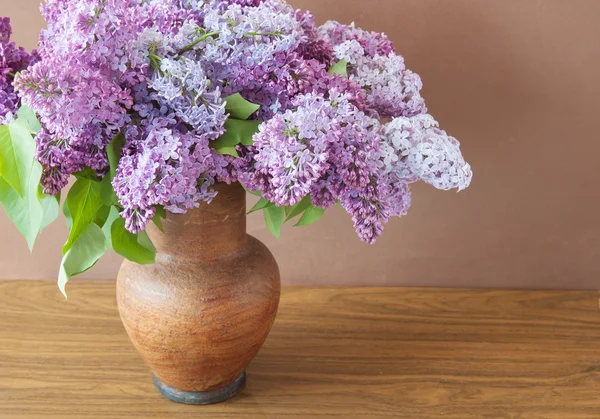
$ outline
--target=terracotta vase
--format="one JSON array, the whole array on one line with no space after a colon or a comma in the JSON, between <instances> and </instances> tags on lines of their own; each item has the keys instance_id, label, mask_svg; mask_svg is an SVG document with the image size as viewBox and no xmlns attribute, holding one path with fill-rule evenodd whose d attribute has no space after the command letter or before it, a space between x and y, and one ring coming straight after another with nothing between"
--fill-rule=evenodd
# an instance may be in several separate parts
<instances>
[{"instance_id":1,"label":"terracotta vase","mask_svg":"<svg viewBox=\"0 0 600 419\"><path fill-rule=\"evenodd\" d=\"M245 369L262 346L272 326L278 307L280 292L280 279L278 267L271 253L260 241L246 234L246 193L239 184L229 185L216 185L218 194L211 204L202 204L199 208L182 215L168 214L164 224L164 234L153 225L149 226L149 234L157 249L156 264L143 266L127 261L123 263L117 280L117 296L120 315L128 335L143 358L153 371L155 385L162 394L173 401L190 404L210 404L226 400L239 392L245 383Z\"/></svg>"}]
</instances>

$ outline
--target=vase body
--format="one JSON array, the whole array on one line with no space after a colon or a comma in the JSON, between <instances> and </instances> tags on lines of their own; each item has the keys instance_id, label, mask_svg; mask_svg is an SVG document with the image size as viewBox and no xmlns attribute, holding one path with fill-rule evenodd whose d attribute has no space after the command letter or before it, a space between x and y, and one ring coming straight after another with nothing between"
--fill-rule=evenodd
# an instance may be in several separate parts
<instances>
[{"instance_id":1,"label":"vase body","mask_svg":"<svg viewBox=\"0 0 600 419\"><path fill-rule=\"evenodd\" d=\"M152 224L148 228L148 232L157 249L156 263L152 265L140 265L127 261L123 263L117 281L117 298L120 315L129 337L154 374L155 383L160 392L172 400L194 404L209 404L227 399L239 391L245 379L245 368L257 353L268 335L276 315L280 293L280 278L277 264L268 249L256 239L246 234L246 193L239 184L227 185L219 184L214 187L219 192L211 204L202 203L200 207L185 214L169 214L164 222L164 234Z\"/></svg>"}]
</instances>

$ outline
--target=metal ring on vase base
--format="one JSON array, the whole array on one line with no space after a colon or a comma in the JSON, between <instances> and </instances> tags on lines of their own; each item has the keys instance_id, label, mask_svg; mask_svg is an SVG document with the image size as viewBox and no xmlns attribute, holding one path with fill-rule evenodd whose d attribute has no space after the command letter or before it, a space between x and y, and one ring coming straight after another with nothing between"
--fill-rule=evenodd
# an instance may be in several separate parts
<instances>
[{"instance_id":1,"label":"metal ring on vase base","mask_svg":"<svg viewBox=\"0 0 600 419\"><path fill-rule=\"evenodd\" d=\"M246 372L244 371L240 377L231 384L221 389L212 391L200 392L194 392L180 391L169 386L161 382L154 374L152 375L154 384L156 388L163 396L172 401L179 403L191 405L208 405L223 402L237 395L243 388L246 382Z\"/></svg>"}]
</instances>

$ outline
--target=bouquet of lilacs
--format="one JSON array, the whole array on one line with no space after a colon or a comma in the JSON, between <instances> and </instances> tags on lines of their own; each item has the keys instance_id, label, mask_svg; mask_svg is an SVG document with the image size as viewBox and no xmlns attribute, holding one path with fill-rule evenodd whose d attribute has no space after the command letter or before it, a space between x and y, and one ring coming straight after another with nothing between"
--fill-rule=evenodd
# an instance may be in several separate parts
<instances>
[{"instance_id":1,"label":"bouquet of lilacs","mask_svg":"<svg viewBox=\"0 0 600 419\"><path fill-rule=\"evenodd\" d=\"M1 21L0 118L7 126L3 127L0 172L7 191L0 198L15 223L32 244L38 232L58 214L58 196L73 176L75 180L62 206L70 229L60 273L61 288L72 275L88 270L109 247L137 263L152 263L155 251L144 230L150 221L160 225L167 212L183 213L215 198L214 184L240 182L248 191L262 197L252 211L263 210L268 228L278 237L283 223L298 217L298 226L316 222L328 207L338 203L351 215L359 238L373 244L391 217L405 215L411 203L409 184L421 180L443 190L467 188L473 174L460 153L459 143L443 131L429 114L420 93L422 85L419 76L408 69L387 36L331 21L318 28L311 13L295 10L283 0L48 0L41 8L49 27L40 35L39 54L28 55L8 42L7 20Z\"/></svg>"}]
</instances>

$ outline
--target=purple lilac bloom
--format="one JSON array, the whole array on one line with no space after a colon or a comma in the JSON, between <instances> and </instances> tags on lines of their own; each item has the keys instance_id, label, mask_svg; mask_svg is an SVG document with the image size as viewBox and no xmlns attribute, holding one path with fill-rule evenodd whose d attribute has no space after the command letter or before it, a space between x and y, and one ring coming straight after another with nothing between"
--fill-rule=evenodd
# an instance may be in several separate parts
<instances>
[{"instance_id":1,"label":"purple lilac bloom","mask_svg":"<svg viewBox=\"0 0 600 419\"><path fill-rule=\"evenodd\" d=\"M342 192L340 199L341 206L352 216L354 227L360 239L366 243L370 244L374 244L378 237L382 234L384 226L389 220L390 214L386 204L386 199L387 189L385 184L375 181L360 190L347 189Z\"/></svg>"},{"instance_id":2,"label":"purple lilac bloom","mask_svg":"<svg viewBox=\"0 0 600 419\"><path fill-rule=\"evenodd\" d=\"M37 54L34 50L32 54L28 54L23 48L16 46L14 42L10 42L12 31L9 18L5 17L0 17L0 125L7 125L15 119L16 112L20 106L20 100L15 91L13 85L15 75L33 64L37 58Z\"/></svg>"},{"instance_id":3,"label":"purple lilac bloom","mask_svg":"<svg viewBox=\"0 0 600 419\"><path fill-rule=\"evenodd\" d=\"M128 231L137 232L142 231L153 215L154 205L164 205L169 212L180 213L198 206L199 201L210 201L216 194L208 189L214 182L213 178L205 174L213 165L213 152L209 148L209 138L205 135L198 135L169 127L173 126L172 114L154 118L151 124L143 129L132 128L124 131L127 139L126 149L131 151L122 157L113 185L120 202L124 208L122 215L126 218Z\"/></svg>"},{"instance_id":4,"label":"purple lilac bloom","mask_svg":"<svg viewBox=\"0 0 600 419\"><path fill-rule=\"evenodd\" d=\"M225 5L236 4L248 7L257 7L259 4L264 2L266 0L213 0L213 2L218 3L227 4Z\"/></svg>"},{"instance_id":5,"label":"purple lilac bloom","mask_svg":"<svg viewBox=\"0 0 600 419\"><path fill-rule=\"evenodd\" d=\"M0 20L0 112L8 106L14 110L18 99L12 90L13 71L22 71L13 83L19 95L38 115L43 128L37 136L37 158L43 167L42 184L47 193L57 194L67 183L71 174L89 166L102 178L108 171L107 146L116 134L123 134L126 142L113 184L128 231L142 232L161 204L170 212L182 213L214 198L215 182L239 182L280 206L294 205L308 195L315 206L326 208L338 202L350 213L360 239L373 244L391 216L405 215L411 203L409 184L420 179L442 189L467 187L471 178L470 167L463 160L456 140L446 135L428 115L421 95L421 78L407 69L387 36L330 21L318 29L310 12L296 11L283 0L47 0L42 10L48 24L40 39L41 61L31 66L33 60L9 43L10 29L6 20ZM263 120L251 146L236 145L239 158L218 154L210 145L223 134L227 117L223 98L238 93L261 107L251 118ZM328 74L329 67L340 59L348 62L348 77ZM379 118L396 118L382 128Z\"/></svg>"},{"instance_id":6,"label":"purple lilac bloom","mask_svg":"<svg viewBox=\"0 0 600 419\"><path fill-rule=\"evenodd\" d=\"M409 117L427 112L424 101L420 94L422 83L419 76L406 68L403 58L396 54L390 41L383 34L371 33L355 28L354 25L349 26L341 25L336 22L328 22L319 29L319 33L322 39L333 44L334 56L336 60L345 60L348 64L348 72L350 80L356 83L365 90L368 109L373 117L387 118L404 116Z\"/></svg>"},{"instance_id":7,"label":"purple lilac bloom","mask_svg":"<svg viewBox=\"0 0 600 419\"><path fill-rule=\"evenodd\" d=\"M4 44L8 43L12 34L12 28L10 24L10 18L6 17L0 17L0 42Z\"/></svg>"},{"instance_id":8,"label":"purple lilac bloom","mask_svg":"<svg viewBox=\"0 0 600 419\"><path fill-rule=\"evenodd\" d=\"M192 127L194 132L199 135L210 135L214 139L223 134L224 130L223 126L226 119L225 112L225 107L218 88L211 88L211 83L206 76L201 64L185 57L176 60L170 59L162 59L160 66L160 70L155 72L148 86L156 93L150 94L150 98L156 100L159 104L173 110L182 121Z\"/></svg>"},{"instance_id":9,"label":"purple lilac bloom","mask_svg":"<svg viewBox=\"0 0 600 419\"><path fill-rule=\"evenodd\" d=\"M330 105L324 99L311 97L304 100L311 101L310 106L300 106L296 110L277 115L267 122L261 124L259 133L254 136L254 146L257 152L254 158L254 170L268 180L265 184L254 185L263 192L263 197L275 203L279 206L293 206L309 193L313 184L323 175L328 168L328 143L336 138L331 126L331 121L328 114L331 110Z\"/></svg>"},{"instance_id":10,"label":"purple lilac bloom","mask_svg":"<svg viewBox=\"0 0 600 419\"><path fill-rule=\"evenodd\" d=\"M302 27L291 7L282 1L269 0L258 3L255 7L243 7L238 4L230 4L226 10L213 9L208 11L204 20L204 27L196 32L214 34L194 47L201 52L200 59L204 64L211 79L215 84L223 87L223 95L227 96L234 93L240 93L249 100L261 105L261 110L255 117L267 120L276 113L289 109L290 97L301 91L303 81L312 82L315 78L315 74L325 70L324 66L316 62L305 62L296 51L305 39Z\"/></svg>"},{"instance_id":11,"label":"purple lilac bloom","mask_svg":"<svg viewBox=\"0 0 600 419\"><path fill-rule=\"evenodd\" d=\"M428 110L420 93L423 85L419 76L406 68L402 57L394 54L387 56L377 56L371 59L366 59L360 56L351 56L352 52L344 50L345 44L335 47L336 55L339 59L344 59L350 63L350 79L362 87L367 92L367 107L372 110L374 115L384 118L403 116L408 117L424 113Z\"/></svg>"},{"instance_id":12,"label":"purple lilac bloom","mask_svg":"<svg viewBox=\"0 0 600 419\"><path fill-rule=\"evenodd\" d=\"M311 15L294 11L286 2L278 0L267 0L256 2L219 2L219 7L207 7L203 24L185 23L178 34L168 40L171 51L184 51L186 55L202 64L209 79L223 90L223 96L240 93L249 100L261 105L261 109L255 117L261 119L267 119L278 113L290 109L293 97L320 88L325 88L328 67L333 49L318 38L317 28Z\"/></svg>"},{"instance_id":13,"label":"purple lilac bloom","mask_svg":"<svg viewBox=\"0 0 600 419\"><path fill-rule=\"evenodd\" d=\"M207 190L212 181L199 182L204 172L211 168L214 152L208 148L208 142L221 134L226 117L218 89L210 89L208 81L193 63L184 59L165 61L163 69L152 76L152 56L168 53L165 38L173 36L185 22L199 21L204 13L196 0L182 8L180 0L139 2L135 0L96 1L80 0L49 0L42 9L48 22L48 28L43 34L40 41L42 61L18 77L17 85L24 100L36 111L44 128L37 137L38 158L44 169L42 183L46 192L55 194L65 186L71 173L90 167L102 177L107 171L106 145L120 132L126 133L128 153L122 159L114 184L130 231L141 231L153 214L153 205L162 204L172 211L181 211L195 206L199 200L210 200L214 194ZM183 94L175 98L174 89Z\"/></svg>"},{"instance_id":14,"label":"purple lilac bloom","mask_svg":"<svg viewBox=\"0 0 600 419\"><path fill-rule=\"evenodd\" d=\"M319 36L325 41L332 45L339 45L347 41L357 41L368 57L373 58L379 55L386 56L391 53L395 53L395 49L392 43L385 34L374 32L369 32L356 27L354 23L350 25L344 25L338 22L332 21L328 21L319 28Z\"/></svg>"},{"instance_id":15,"label":"purple lilac bloom","mask_svg":"<svg viewBox=\"0 0 600 419\"><path fill-rule=\"evenodd\" d=\"M332 89L329 93L329 100L335 105L336 117L340 122L339 140L332 145L332 160L335 174L334 179L335 183L329 187L330 193L339 200L342 206L353 218L355 229L360 239L372 245L382 232L384 225L389 221L390 213L387 203L387 195L388 187L381 177L382 161L381 163L382 143L379 121L371 118L363 112L352 103L350 94Z\"/></svg>"},{"instance_id":16,"label":"purple lilac bloom","mask_svg":"<svg viewBox=\"0 0 600 419\"><path fill-rule=\"evenodd\" d=\"M205 16L202 31L215 34L194 47L202 50L203 60L224 66L238 62L250 69L252 67L260 67L271 63L275 55L295 50L301 42L300 24L296 19L291 8L284 3L274 0L259 3L257 7L243 7L237 4L233 4L223 11L216 9L209 9ZM227 75L226 69L222 68L223 76Z\"/></svg>"},{"instance_id":17,"label":"purple lilac bloom","mask_svg":"<svg viewBox=\"0 0 600 419\"><path fill-rule=\"evenodd\" d=\"M333 44L323 39L319 38L318 28L315 23L314 16L309 12L303 12L299 10L296 13L296 18L300 24L303 30L306 41L300 45L297 51L306 59L314 59L324 64L327 68L331 67L333 55Z\"/></svg>"},{"instance_id":18,"label":"purple lilac bloom","mask_svg":"<svg viewBox=\"0 0 600 419\"><path fill-rule=\"evenodd\" d=\"M261 191L264 197L280 206L293 205L310 193L314 205L326 208L339 200L344 208L352 215L357 233L364 242L372 243L381 233L384 225L390 219L386 197L387 185L379 180L379 175L382 171L380 126L378 121L369 117L351 102L352 94L331 88L325 95L311 93L298 96L294 102L296 109L274 117L261 125L260 131L254 138L254 146L252 175L245 179L247 188Z\"/></svg>"},{"instance_id":19,"label":"purple lilac bloom","mask_svg":"<svg viewBox=\"0 0 600 419\"><path fill-rule=\"evenodd\" d=\"M43 127L38 144L38 157L48 154L41 150L45 144L52 147L53 166L40 159L45 172L42 185L47 193L57 193L64 185L70 174L87 166L97 169L99 174L105 174L107 162L105 148L112 138L131 121L129 111L133 104L131 85L143 78L142 68L131 68L129 63L132 57L128 48L138 36L142 29L140 25L147 17L143 8L138 9L136 0L118 0L107 2L100 0L49 0L42 8L49 28L41 33L40 44L41 61L22 73L15 79L15 85L21 97L38 115Z\"/></svg>"},{"instance_id":20,"label":"purple lilac bloom","mask_svg":"<svg viewBox=\"0 0 600 419\"><path fill-rule=\"evenodd\" d=\"M411 192L408 184L399 179L394 174L388 174L387 177L382 175L382 180L388 187L386 200L389 211L389 215L399 217L406 215L411 205Z\"/></svg>"}]
</instances>

